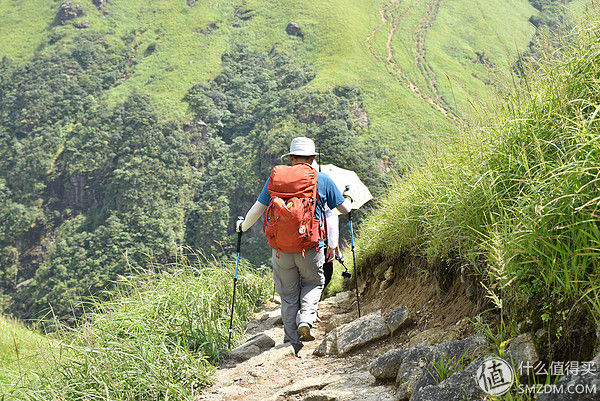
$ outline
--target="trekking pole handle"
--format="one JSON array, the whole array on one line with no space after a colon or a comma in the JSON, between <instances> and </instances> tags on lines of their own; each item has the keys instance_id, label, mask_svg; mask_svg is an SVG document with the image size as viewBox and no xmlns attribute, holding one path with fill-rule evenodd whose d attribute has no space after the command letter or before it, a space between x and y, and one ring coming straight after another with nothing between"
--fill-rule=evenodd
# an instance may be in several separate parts
<instances>
[{"instance_id":1,"label":"trekking pole handle","mask_svg":"<svg viewBox=\"0 0 600 401\"><path fill-rule=\"evenodd\" d=\"M241 244L241 240L243 232L242 231L240 226L240 231L238 231L238 236L236 252L239 254L240 252ZM242 221L245 219L241 216L238 216L238 221Z\"/></svg>"},{"instance_id":2,"label":"trekking pole handle","mask_svg":"<svg viewBox=\"0 0 600 401\"><path fill-rule=\"evenodd\" d=\"M343 195L345 198L350 199L351 202L353 202L353 200L351 196L348 193L350 189L350 185L346 185L344 190Z\"/></svg>"}]
</instances>

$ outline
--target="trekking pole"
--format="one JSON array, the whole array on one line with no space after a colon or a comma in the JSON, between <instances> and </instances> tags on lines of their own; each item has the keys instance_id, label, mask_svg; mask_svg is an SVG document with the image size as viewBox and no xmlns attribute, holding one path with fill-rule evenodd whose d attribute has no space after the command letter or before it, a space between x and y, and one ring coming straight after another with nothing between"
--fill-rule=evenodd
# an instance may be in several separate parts
<instances>
[{"instance_id":1,"label":"trekking pole","mask_svg":"<svg viewBox=\"0 0 600 401\"><path fill-rule=\"evenodd\" d=\"M358 316L359 318L361 315L360 308L359 293L357 281L358 275L358 269L356 264L355 253L354 235L353 231L352 214L352 210L348 213L351 236L351 246L353 258L354 273L354 277L356 293ZM350 187L348 184L345 188L344 194L346 194L349 191ZM344 196L348 198L352 201L352 197L345 195Z\"/></svg>"},{"instance_id":2,"label":"trekking pole","mask_svg":"<svg viewBox=\"0 0 600 401\"><path fill-rule=\"evenodd\" d=\"M237 247L236 252L237 252L236 259L235 271L233 285L233 293L231 310L230 321L229 331L228 348L231 349L232 328L234 311L235 300L237 280L239 263L242 232L240 226L240 230L238 233ZM237 220L243 220L243 217L239 216Z\"/></svg>"}]
</instances>

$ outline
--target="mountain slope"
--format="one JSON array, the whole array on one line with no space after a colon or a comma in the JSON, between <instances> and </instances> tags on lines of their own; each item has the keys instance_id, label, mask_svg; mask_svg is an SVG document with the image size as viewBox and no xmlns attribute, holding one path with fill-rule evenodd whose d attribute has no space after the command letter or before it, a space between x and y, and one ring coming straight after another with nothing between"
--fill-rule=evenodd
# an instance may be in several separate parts
<instances>
[{"instance_id":1,"label":"mountain slope","mask_svg":"<svg viewBox=\"0 0 600 401\"><path fill-rule=\"evenodd\" d=\"M83 15L60 25L55 19L61 2L54 1L54 7L42 6L33 1L25 1L14 7L11 1L3 0L0 4L1 56L28 58L36 48L47 46L48 41L84 30L73 27L89 20L88 31L98 31L117 41L123 39L131 43L130 61L133 71L116 87L110 90L111 99L123 99L133 88L149 92L167 115L188 116L187 107L182 101L183 95L194 83L214 77L220 71L220 57L232 40L242 41L267 50L276 44L305 58L317 68L317 77L313 84L319 90L338 85L354 85L363 89L372 138L382 139L395 153L412 146L415 139L454 131L454 124L445 117L432 112L436 110L405 83L412 81L426 96L432 96L460 115L469 102L488 98L491 92L490 82L506 80L509 65L517 50L525 48L535 30L527 20L535 11L526 0L515 0L500 3L488 0L469 2L424 1L420 0L347 2L337 0L281 2L275 6L269 1L198 1L191 7L184 1L162 1L149 3L141 0L105 2L101 11L90 1L82 1ZM288 35L285 30L288 22L296 21L302 30L303 38ZM393 48L393 61L402 71L401 75L386 60L388 54L387 43ZM498 79L489 76L491 71L501 73ZM16 38L7 33L14 31L20 33ZM452 89L445 75L450 77ZM435 85L430 82L435 75Z\"/></svg>"},{"instance_id":2,"label":"mountain slope","mask_svg":"<svg viewBox=\"0 0 600 401\"><path fill-rule=\"evenodd\" d=\"M343 2L339 0L283 2L251 1L65 1L42 7L35 2L0 2L3 54L0 66L0 269L0 287L8 299L6 309L22 317L42 316L50 303L60 318L69 318L74 300L103 291L132 265L141 267L150 259L169 262L183 246L195 247L220 256L231 252L234 217L248 209L273 164L278 163L292 136L305 135L315 139L329 162L357 171L378 197L390 168L403 171L424 143L455 137L469 104L486 103L509 82L510 53L527 46L535 30L527 20L534 11L526 0L461 2L434 0ZM267 261L259 225L247 238L246 256L259 264Z\"/></svg>"},{"instance_id":3,"label":"mountain slope","mask_svg":"<svg viewBox=\"0 0 600 401\"><path fill-rule=\"evenodd\" d=\"M361 269L366 276L377 275L373 266L402 261L419 260L427 274L447 280L458 277L473 284L473 293L488 299L500 322L498 326L499 335L504 337L526 331L533 335L540 330L546 334L536 343L545 360L582 360L593 357L600 309L599 258L600 230L598 224L600 137L598 88L600 28L595 10L592 18L582 27L570 33L559 50L548 48L539 64L526 66L526 74L508 99L487 111L485 118L458 139L430 154L423 166L415 169L393 186L377 211L370 215L362 227L357 246ZM400 265L400 271L406 271L413 262Z\"/></svg>"}]
</instances>

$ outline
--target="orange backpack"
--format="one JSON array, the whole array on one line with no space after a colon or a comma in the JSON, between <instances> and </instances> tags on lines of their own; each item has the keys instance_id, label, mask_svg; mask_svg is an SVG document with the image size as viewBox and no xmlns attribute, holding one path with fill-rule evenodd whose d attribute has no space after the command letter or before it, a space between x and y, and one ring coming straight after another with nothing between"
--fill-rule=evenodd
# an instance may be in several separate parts
<instances>
[{"instance_id":1,"label":"orange backpack","mask_svg":"<svg viewBox=\"0 0 600 401\"><path fill-rule=\"evenodd\" d=\"M308 164L299 163L291 166L280 165L273 168L269 178L268 191L271 197L270 203L266 211L263 229L271 248L287 253L304 252L309 249L317 246L320 240L325 237L324 229L320 228L319 219L315 217L315 209L318 201L317 180L317 171Z\"/></svg>"}]
</instances>

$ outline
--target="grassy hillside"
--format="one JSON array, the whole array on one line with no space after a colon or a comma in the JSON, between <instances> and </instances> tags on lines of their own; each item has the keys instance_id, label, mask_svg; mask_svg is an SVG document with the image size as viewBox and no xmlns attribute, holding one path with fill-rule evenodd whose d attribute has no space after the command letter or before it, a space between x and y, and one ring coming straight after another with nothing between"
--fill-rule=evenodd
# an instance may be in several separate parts
<instances>
[{"instance_id":1,"label":"grassy hillside","mask_svg":"<svg viewBox=\"0 0 600 401\"><path fill-rule=\"evenodd\" d=\"M39 370L44 360L43 356L51 346L52 342L43 336L35 332L28 329L21 323L12 319L0 315L0 398L3 394L3 391L14 386L21 384L30 377L32 371Z\"/></svg>"},{"instance_id":2,"label":"grassy hillside","mask_svg":"<svg viewBox=\"0 0 600 401\"><path fill-rule=\"evenodd\" d=\"M233 261L208 261L199 254L192 259L182 258L172 265L153 265L150 270L126 277L122 276L107 303L88 302L85 322L75 328L61 326L52 335L61 347L51 348L50 341L5 318L0 318L0 400L4 396L11 400L126 400L155 399L192 400L210 380L222 354L228 347L228 331L231 307ZM263 274L251 268L242 260L240 264L233 326L232 347L240 341L244 325L250 315L272 289L272 282ZM20 361L16 360L13 337L19 347ZM43 349L43 357L38 356L38 349Z\"/></svg>"},{"instance_id":3,"label":"grassy hillside","mask_svg":"<svg viewBox=\"0 0 600 401\"><path fill-rule=\"evenodd\" d=\"M34 0L28 1L0 0L0 58L6 56L19 60L30 58L38 48L42 46L47 42L57 10L58 3L54 1L39 2Z\"/></svg>"},{"instance_id":4,"label":"grassy hillside","mask_svg":"<svg viewBox=\"0 0 600 401\"><path fill-rule=\"evenodd\" d=\"M368 265L367 261L396 258L400 255L411 255L445 262L449 269L442 272L443 276L458 275L482 284L481 290L509 326L500 328L503 335L514 335L517 322L528 319L525 329L533 333L542 328L547 334L539 344L546 360L584 360L593 356L595 328L600 320L600 233L598 215L600 157L598 108L600 91L597 78L600 71L599 45L600 31L597 10L585 27L571 33L561 52L547 51L535 70L527 71L518 88L506 101L487 111L488 116L458 140L430 155L425 166L414 170L407 178L398 181L376 212L371 215L363 227L357 246L362 266Z\"/></svg>"},{"instance_id":5,"label":"grassy hillside","mask_svg":"<svg viewBox=\"0 0 600 401\"><path fill-rule=\"evenodd\" d=\"M2 0L0 4L0 55L26 59L37 49L60 37L73 35L80 30L72 26L88 19L90 28L116 40L123 39L131 44L130 62L134 71L109 93L112 100L122 99L135 88L149 92L167 115L190 116L182 97L194 83L214 77L220 71L220 57L234 39L270 50L275 45L297 53L317 67L316 89L327 89L337 85L355 85L364 90L366 109L370 119L370 136L384 141L394 154L415 146L415 142L434 135L447 135L456 125L408 87L407 79L416 84L426 96L435 96L435 90L439 91L440 101L459 113L467 108L467 103L488 97L492 91L490 74L500 73L500 78L506 78L508 65L518 49L525 48L535 30L527 20L535 11L526 0L514 0L499 3L488 0L473 2L443 2L430 0L345 2L341 0L280 2L276 7L271 1L257 0L238 2L229 0L198 2L191 8L183 1L172 1L112 0L100 11L89 0L81 1L85 14L60 26L54 20L61 1L40 3L32 0L18 2ZM440 8L423 40L428 66L437 77L437 89L429 88L426 77L415 61L419 48L415 43L420 25L432 7ZM388 64L386 44L393 24L397 25L390 41L394 54L393 60L407 75L402 77ZM298 22L304 35L303 39L286 34L285 28L289 21ZM483 53L491 65L478 64L475 52ZM451 87L444 74L451 78Z\"/></svg>"}]
</instances>

